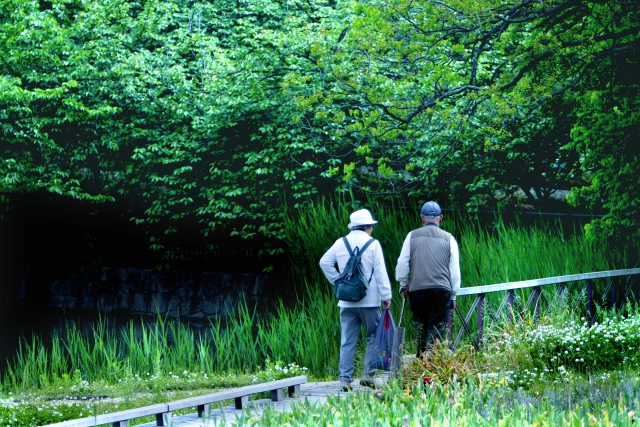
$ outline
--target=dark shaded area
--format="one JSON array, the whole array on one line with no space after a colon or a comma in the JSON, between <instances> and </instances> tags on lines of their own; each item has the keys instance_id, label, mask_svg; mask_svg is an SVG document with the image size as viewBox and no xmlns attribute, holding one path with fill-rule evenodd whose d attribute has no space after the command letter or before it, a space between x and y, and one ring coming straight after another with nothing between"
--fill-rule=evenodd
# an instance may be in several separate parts
<instances>
[{"instance_id":1,"label":"dark shaded area","mask_svg":"<svg viewBox=\"0 0 640 427\"><path fill-rule=\"evenodd\" d=\"M151 301L154 292L172 296L176 302L170 301L163 309L172 315L178 314L175 306L179 304L180 316L187 315L184 307L192 307L198 296L193 289L200 286L206 304L198 308L201 323L207 321L201 316L224 312L229 304L237 303L239 294L244 293L251 299L259 298L261 307L266 308L274 293L281 290L282 282L276 279L271 280L279 286L270 286L268 277L276 277L284 263L276 257L264 258L259 256L261 240L251 241L229 237L228 232L205 237L199 231L199 224L179 223L177 232L163 239L164 250L150 250L150 235L157 235L154 230L129 220L134 214L129 205L88 203L47 194L4 194L5 200L0 206L2 217L0 221L0 371L4 371L6 359L15 357L20 335L30 339L34 333L47 342L54 329L60 330L68 319L87 325L98 318L98 311L94 307L106 301L111 305L108 318L139 319L143 313L121 309L122 302L132 301L141 294ZM123 274L128 275L130 289L122 290L118 281ZM71 298L81 304L75 309L69 309ZM265 276L263 270L271 264L275 271ZM151 283L150 289L139 291L145 283ZM53 295L54 291L62 288L59 295ZM148 277L146 281L137 279L141 276ZM68 299L70 287L73 297Z\"/></svg>"},{"instance_id":2,"label":"dark shaded area","mask_svg":"<svg viewBox=\"0 0 640 427\"><path fill-rule=\"evenodd\" d=\"M286 253L279 257L264 258L258 255L263 241L229 237L229 230L205 237L200 233L199 224L186 222L177 225L177 232L163 238L164 251L151 250L149 236L158 235L157 231L128 220L133 216L141 216L131 204L92 204L47 194L12 194L7 203L2 204L2 218L0 224L0 370L4 370L6 358L15 357L20 335L29 339L34 333L47 342L54 330L62 330L67 320L86 325L98 319L97 305L111 319L121 319L121 323L149 315L149 307L155 295L163 294L165 304L160 311L193 323L205 323L209 316L217 316L237 303L239 292L258 303L259 310L269 310L270 303L278 299L293 303L295 295L281 278L287 265ZM546 224L569 236L592 218L588 215L577 213L566 205L566 212L514 212L480 211L478 224L491 224L499 215L506 224L517 220L525 225ZM423 201L407 200L397 208L417 211ZM449 208L443 204L445 214L449 221L464 211ZM262 275L264 268L271 265L275 268L268 276ZM203 306L198 303L204 300L208 303Z\"/></svg>"},{"instance_id":3,"label":"dark shaded area","mask_svg":"<svg viewBox=\"0 0 640 427\"><path fill-rule=\"evenodd\" d=\"M143 225L136 225L130 219L133 215L142 216L128 207L112 203L94 204L47 194L43 195L11 195L12 210L5 221L5 228L10 230L10 249L28 265L36 264L47 271L61 271L79 268L84 272L105 266L228 272L261 273L271 260L260 260L258 254L260 242L229 238L224 232L206 237L201 234L199 224L186 221L177 225L177 232L162 238L163 250L151 250L150 235L158 235L158 230ZM250 258L253 262L246 262L246 258Z\"/></svg>"}]
</instances>

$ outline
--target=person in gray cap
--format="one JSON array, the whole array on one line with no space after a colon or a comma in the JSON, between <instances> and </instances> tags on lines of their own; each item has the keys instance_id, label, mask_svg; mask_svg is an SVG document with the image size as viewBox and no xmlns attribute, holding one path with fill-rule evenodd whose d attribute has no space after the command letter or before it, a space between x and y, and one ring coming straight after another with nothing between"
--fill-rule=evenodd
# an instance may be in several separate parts
<instances>
[{"instance_id":1,"label":"person in gray cap","mask_svg":"<svg viewBox=\"0 0 640 427\"><path fill-rule=\"evenodd\" d=\"M410 232L405 239L396 265L396 280L400 282L400 294L404 297L408 295L416 326L417 356L420 357L430 351L436 339L443 341L446 337L446 321L450 310L454 310L456 305L456 297L461 281L458 244L452 235L439 227L443 219L441 208L436 202L430 201L424 204L420 212L422 227Z\"/></svg>"},{"instance_id":2,"label":"person in gray cap","mask_svg":"<svg viewBox=\"0 0 640 427\"><path fill-rule=\"evenodd\" d=\"M386 308L390 307L392 292L380 243L375 239L362 254L361 262L364 274L369 281L369 286L366 296L358 302L339 301L341 332L341 340L339 370L339 379L343 391L350 391L353 379L355 350L361 326L366 330L366 350L364 364L364 370L360 385L371 387L375 386L373 378L376 373L375 347L374 343L376 330L381 314L380 305ZM348 227L351 231L346 237L352 250L363 247L371 238L371 234L377 221L373 219L370 212L365 208L351 213ZM333 284L341 271L343 270L350 256L342 238L339 238L333 245L320 259L319 264L328 281Z\"/></svg>"}]
</instances>

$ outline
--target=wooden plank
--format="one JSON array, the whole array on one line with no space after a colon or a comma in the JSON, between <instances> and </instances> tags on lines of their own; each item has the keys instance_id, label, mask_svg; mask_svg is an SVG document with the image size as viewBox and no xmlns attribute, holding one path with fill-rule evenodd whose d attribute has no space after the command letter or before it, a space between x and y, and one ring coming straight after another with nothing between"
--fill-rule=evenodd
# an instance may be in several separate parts
<instances>
[{"instance_id":1,"label":"wooden plank","mask_svg":"<svg viewBox=\"0 0 640 427\"><path fill-rule=\"evenodd\" d=\"M615 277L629 275L636 275L640 274L640 268L616 270L579 274L553 277L548 278L488 285L471 287L464 287L459 290L457 296L470 295L475 295L483 293L488 293L513 289L520 289L546 285L595 279L600 278Z\"/></svg>"},{"instance_id":2,"label":"wooden plank","mask_svg":"<svg viewBox=\"0 0 640 427\"><path fill-rule=\"evenodd\" d=\"M294 386L298 386L307 382L306 376L299 376L265 383L258 384L227 390L206 395L189 398L167 403L169 411L173 411L221 401L235 399L241 397L264 392L270 392L274 390L286 388Z\"/></svg>"},{"instance_id":3,"label":"wooden plank","mask_svg":"<svg viewBox=\"0 0 640 427\"><path fill-rule=\"evenodd\" d=\"M161 414L169 412L168 405L163 403L143 407L100 415L67 421L48 425L52 427L92 427L98 425L109 424L113 424L146 416Z\"/></svg>"}]
</instances>

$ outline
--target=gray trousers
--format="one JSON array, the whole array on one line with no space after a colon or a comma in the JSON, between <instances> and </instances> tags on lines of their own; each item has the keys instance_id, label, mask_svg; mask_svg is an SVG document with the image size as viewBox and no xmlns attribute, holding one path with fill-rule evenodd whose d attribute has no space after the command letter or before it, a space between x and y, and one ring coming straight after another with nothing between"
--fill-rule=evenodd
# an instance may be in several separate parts
<instances>
[{"instance_id":1,"label":"gray trousers","mask_svg":"<svg viewBox=\"0 0 640 427\"><path fill-rule=\"evenodd\" d=\"M375 350L374 345L377 326L381 315L381 311L379 307L364 307L348 308L340 307L340 313L341 335L340 360L339 367L340 372L339 377L340 381L352 382L354 369L354 358L358 336L362 325L366 333L366 350L363 374L375 375L376 371L375 364Z\"/></svg>"}]
</instances>

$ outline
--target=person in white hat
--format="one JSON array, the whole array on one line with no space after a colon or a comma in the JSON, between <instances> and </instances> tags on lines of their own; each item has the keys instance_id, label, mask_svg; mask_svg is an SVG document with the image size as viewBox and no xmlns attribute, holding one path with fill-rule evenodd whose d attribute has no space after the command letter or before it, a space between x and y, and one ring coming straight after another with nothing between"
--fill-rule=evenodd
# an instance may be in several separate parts
<instances>
[{"instance_id":1,"label":"person in white hat","mask_svg":"<svg viewBox=\"0 0 640 427\"><path fill-rule=\"evenodd\" d=\"M370 279L369 288L365 297L357 302L339 301L341 330L341 341L339 371L339 378L343 391L350 391L353 378L355 349L361 326L364 326L366 333L366 350L363 375L359 385L370 387L375 387L373 380L376 370L374 343L376 330L381 314L380 306L382 301L383 308L390 307L392 292L380 243L375 238L362 255L362 264L365 277ZM351 213L348 227L351 231L346 237L352 249L361 248L371 239L371 234L377 222L366 208ZM329 282L333 284L349 259L349 253L341 237L333 245L322 257L319 264Z\"/></svg>"},{"instance_id":2,"label":"person in white hat","mask_svg":"<svg viewBox=\"0 0 640 427\"><path fill-rule=\"evenodd\" d=\"M435 201L428 201L422 207L420 213L422 227L412 231L405 238L396 267L396 280L400 282L400 293L403 297L408 294L411 308L416 326L417 356L421 357L430 351L436 340L444 341L446 337L446 322L450 310L455 310L457 293L460 287L461 280L458 245L453 235L439 228L443 218L440 206Z\"/></svg>"}]
</instances>

